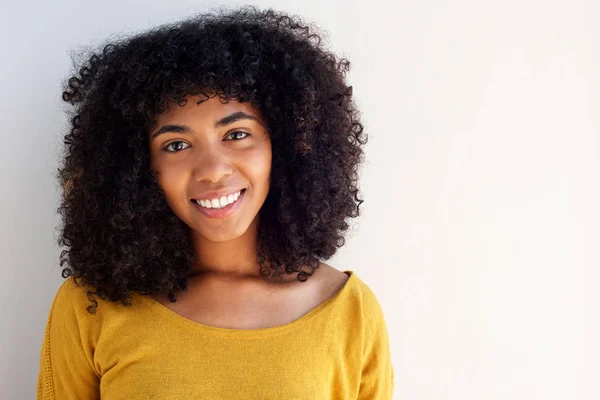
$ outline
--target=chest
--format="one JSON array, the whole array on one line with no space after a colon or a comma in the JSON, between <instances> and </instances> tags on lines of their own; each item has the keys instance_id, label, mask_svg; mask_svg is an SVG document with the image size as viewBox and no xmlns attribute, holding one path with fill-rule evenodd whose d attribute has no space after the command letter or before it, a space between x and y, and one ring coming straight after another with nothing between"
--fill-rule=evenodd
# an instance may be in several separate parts
<instances>
[{"instance_id":1,"label":"chest","mask_svg":"<svg viewBox=\"0 0 600 400\"><path fill-rule=\"evenodd\" d=\"M100 398L108 400L167 399L171 400L184 399L292 399L313 400L356 399L360 383L361 337L352 329L338 330L336 324L348 319L344 318L332 323L324 319L315 325L281 335L275 334L250 340L230 339L204 333L200 334L181 325L174 331L180 333L166 337L152 320L137 321L140 335L132 336L130 326L128 332L120 335L113 335L96 350L96 359L103 373ZM126 338L124 341L114 340L114 336ZM323 334L329 329L330 334Z\"/></svg>"},{"instance_id":2,"label":"chest","mask_svg":"<svg viewBox=\"0 0 600 400\"><path fill-rule=\"evenodd\" d=\"M183 317L192 321L206 325L217 327L233 329L256 329L272 327L290 323L306 314L323 302L325 295L316 284L300 283L293 288L281 289L255 289L221 285L191 285L186 293L179 295L176 302L169 302L166 296L155 298L161 304Z\"/></svg>"}]
</instances>

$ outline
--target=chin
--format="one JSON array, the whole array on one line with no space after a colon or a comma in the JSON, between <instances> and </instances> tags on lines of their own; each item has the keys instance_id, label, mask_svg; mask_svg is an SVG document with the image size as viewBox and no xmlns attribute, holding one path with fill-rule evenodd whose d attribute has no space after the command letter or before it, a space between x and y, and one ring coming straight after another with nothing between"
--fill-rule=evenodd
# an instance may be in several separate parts
<instances>
[{"instance_id":1,"label":"chin","mask_svg":"<svg viewBox=\"0 0 600 400\"><path fill-rule=\"evenodd\" d=\"M216 224L212 227L207 226L203 226L199 228L194 227L195 224L188 224L188 226L193 233L193 235L197 237L199 236L208 241L213 243L232 241L244 235L252 225L244 223L238 220L236 224L224 223L222 225Z\"/></svg>"}]
</instances>

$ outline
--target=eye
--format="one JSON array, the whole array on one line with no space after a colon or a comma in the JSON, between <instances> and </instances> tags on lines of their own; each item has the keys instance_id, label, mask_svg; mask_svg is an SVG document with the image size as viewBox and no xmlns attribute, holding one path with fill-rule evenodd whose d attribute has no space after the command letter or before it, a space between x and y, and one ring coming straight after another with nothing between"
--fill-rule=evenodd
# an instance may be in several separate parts
<instances>
[{"instance_id":1,"label":"eye","mask_svg":"<svg viewBox=\"0 0 600 400\"><path fill-rule=\"evenodd\" d=\"M163 151L170 152L178 152L183 149L180 146L178 150L169 150L167 149L172 149L172 145L180 143L186 143L182 141L173 141L167 145L162 148ZM233 141L239 141L251 135L249 133L241 131L236 131L228 134L226 137L229 137L236 134L240 134L244 135L244 136L238 139L234 139Z\"/></svg>"},{"instance_id":2,"label":"eye","mask_svg":"<svg viewBox=\"0 0 600 400\"><path fill-rule=\"evenodd\" d=\"M232 132L226 136L228 137L235 134L242 134L247 136L242 137L241 139L235 140L233 141L237 141L242 139L248 136L250 136L250 134L246 132L240 131L234 131L236 132Z\"/></svg>"},{"instance_id":3,"label":"eye","mask_svg":"<svg viewBox=\"0 0 600 400\"><path fill-rule=\"evenodd\" d=\"M184 143L186 142L178 141L174 141L170 143L162 148L163 151L170 152L178 152L178 150L176 151L166 150L169 149L174 144L180 143Z\"/></svg>"}]
</instances>

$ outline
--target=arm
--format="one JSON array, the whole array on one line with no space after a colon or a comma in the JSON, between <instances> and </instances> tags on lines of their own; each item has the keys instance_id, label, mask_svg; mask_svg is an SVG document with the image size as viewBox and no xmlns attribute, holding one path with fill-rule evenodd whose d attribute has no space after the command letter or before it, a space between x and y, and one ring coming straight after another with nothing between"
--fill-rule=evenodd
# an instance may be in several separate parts
<instances>
[{"instance_id":1,"label":"arm","mask_svg":"<svg viewBox=\"0 0 600 400\"><path fill-rule=\"evenodd\" d=\"M365 325L361 379L358 400L391 400L393 395L394 385L394 372L391 360L390 347L387 327L382 308L371 290L367 290L363 297L363 309Z\"/></svg>"},{"instance_id":2,"label":"arm","mask_svg":"<svg viewBox=\"0 0 600 400\"><path fill-rule=\"evenodd\" d=\"M75 300L85 295L82 288L74 286L72 279L68 279L58 290L49 313L40 355L40 367L37 385L37 400L100 399L99 386L100 379L94 368L90 343L82 334L81 325L88 321L93 321L92 317L85 319L80 310L87 313L84 305ZM84 328L82 332L88 332Z\"/></svg>"}]
</instances>

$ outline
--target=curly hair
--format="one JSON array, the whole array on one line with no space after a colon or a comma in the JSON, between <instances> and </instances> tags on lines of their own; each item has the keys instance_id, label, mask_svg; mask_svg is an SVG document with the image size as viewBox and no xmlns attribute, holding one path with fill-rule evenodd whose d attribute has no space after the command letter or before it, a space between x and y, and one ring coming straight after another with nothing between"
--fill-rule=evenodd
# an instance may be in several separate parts
<instances>
[{"instance_id":1,"label":"curly hair","mask_svg":"<svg viewBox=\"0 0 600 400\"><path fill-rule=\"evenodd\" d=\"M59 254L63 278L74 277L93 287L86 295L93 304L86 309L95 314L97 304L94 295L131 306L131 291L146 295L167 294L171 302L176 301L175 293L186 289L189 270L195 257L187 227L170 209L150 163L147 132L155 126L155 118L172 104L184 105L186 95L215 92L225 102L232 98L250 102L260 110L268 124L273 153L269 193L261 209L257 237L257 252L261 275L299 272L296 278L304 283L317 267L320 259L328 259L345 243L344 234L349 227L347 219L359 217L358 168L364 158L362 146L367 143L357 108L352 101L352 88L344 82L350 62L322 48L319 27L273 9L260 10L251 5L231 10L220 8L173 23L159 26L127 38L116 38L85 55L81 65L73 57L74 73L62 83L62 99L68 103L69 130L64 137L64 156L57 172L64 197L58 210L63 219L59 245L69 247ZM307 265L312 271L299 270Z\"/></svg>"}]
</instances>

